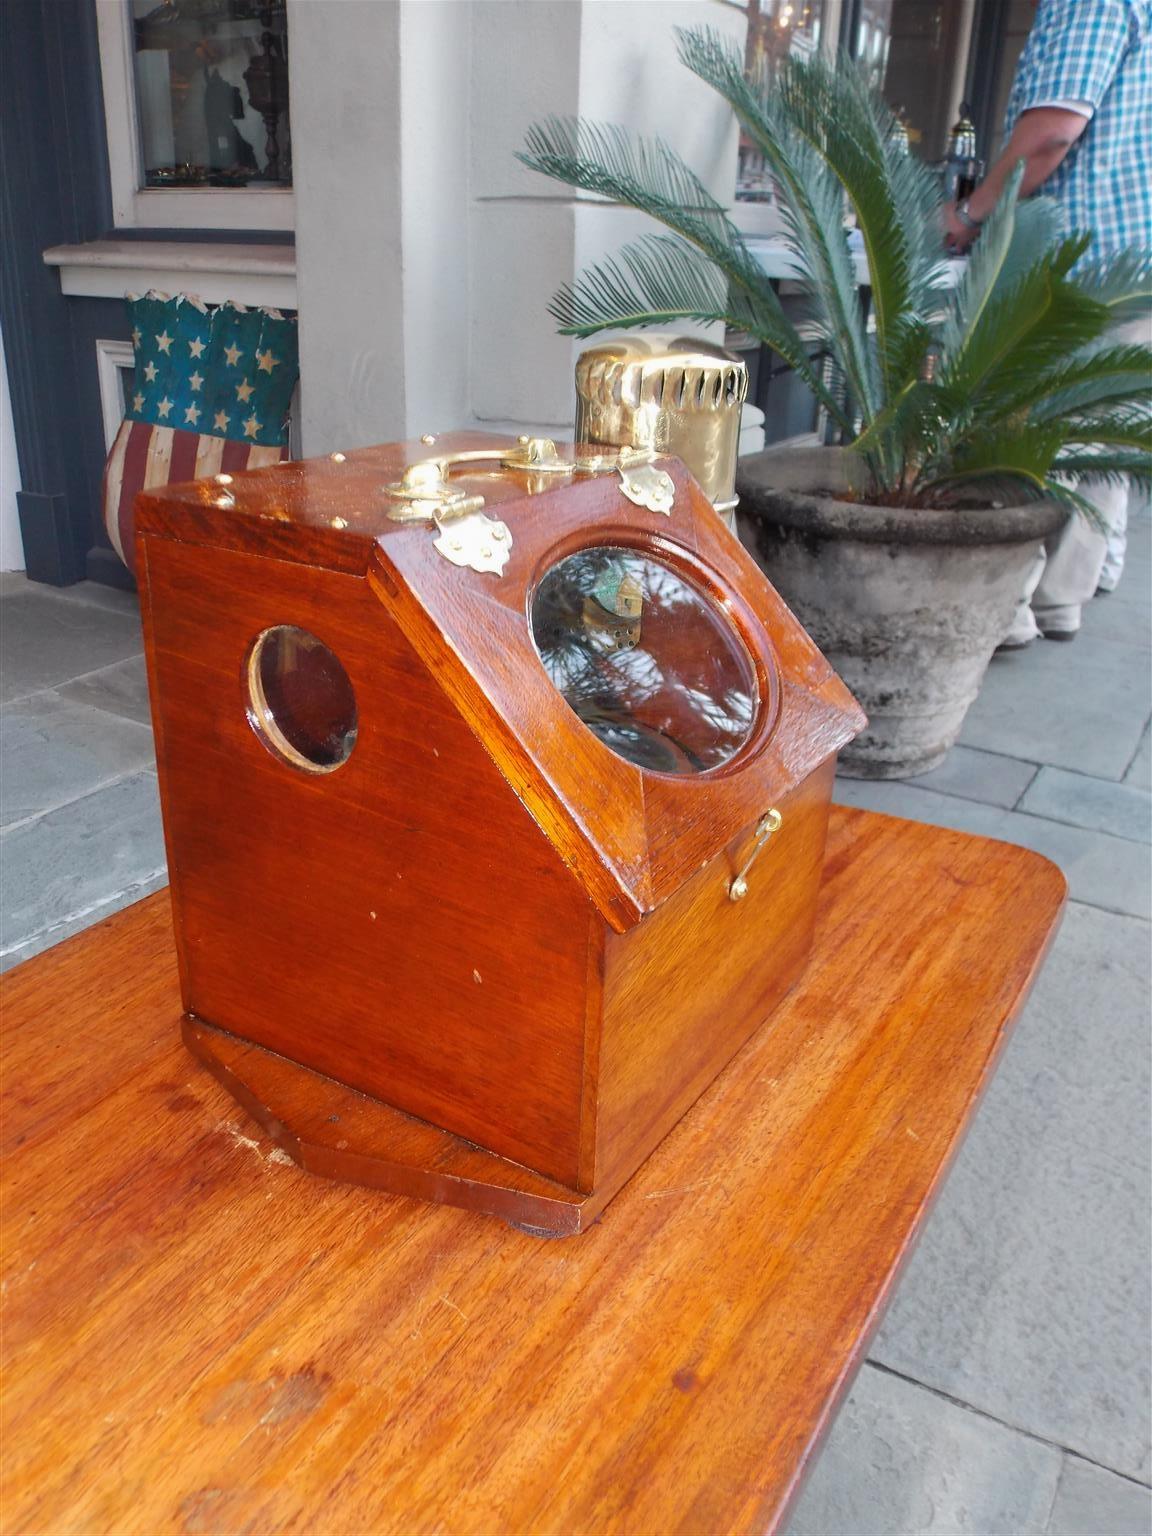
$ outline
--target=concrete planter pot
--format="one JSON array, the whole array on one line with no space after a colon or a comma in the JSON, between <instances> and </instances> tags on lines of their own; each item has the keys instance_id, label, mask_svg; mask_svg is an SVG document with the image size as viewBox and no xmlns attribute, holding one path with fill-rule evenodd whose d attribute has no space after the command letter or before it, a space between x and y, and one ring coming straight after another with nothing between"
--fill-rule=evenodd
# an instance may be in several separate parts
<instances>
[{"instance_id":1,"label":"concrete planter pot","mask_svg":"<svg viewBox=\"0 0 1152 1536\"><path fill-rule=\"evenodd\" d=\"M968 511L910 510L835 499L850 488L857 461L842 449L770 450L741 460L738 477L740 537L865 709L870 721L863 734L840 754L841 772L859 778L902 778L924 773L941 763L958 735L995 648L1005 634L1042 540L1065 522L1067 510L1046 502Z\"/></svg>"}]
</instances>

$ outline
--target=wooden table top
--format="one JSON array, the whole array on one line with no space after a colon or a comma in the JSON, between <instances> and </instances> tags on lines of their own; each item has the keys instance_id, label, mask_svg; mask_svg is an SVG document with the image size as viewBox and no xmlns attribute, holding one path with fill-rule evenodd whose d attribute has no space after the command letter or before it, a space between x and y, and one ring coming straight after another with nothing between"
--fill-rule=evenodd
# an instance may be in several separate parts
<instances>
[{"instance_id":1,"label":"wooden table top","mask_svg":"<svg viewBox=\"0 0 1152 1536\"><path fill-rule=\"evenodd\" d=\"M157 894L20 967L4 979L3 1514L6 1536L162 1533L457 1536L777 1530L876 1326L1052 935L1064 897L1064 878L1046 859L1020 848L857 811L834 810L816 951L802 985L727 1069L584 1236L546 1242L482 1217L326 1182L303 1173L254 1129L231 1098L184 1052L167 895Z\"/></svg>"}]
</instances>

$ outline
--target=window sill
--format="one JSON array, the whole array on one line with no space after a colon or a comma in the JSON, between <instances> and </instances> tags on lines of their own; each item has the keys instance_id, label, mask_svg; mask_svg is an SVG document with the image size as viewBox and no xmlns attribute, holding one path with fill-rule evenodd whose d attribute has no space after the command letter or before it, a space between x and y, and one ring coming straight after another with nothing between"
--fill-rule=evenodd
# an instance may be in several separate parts
<instances>
[{"instance_id":1,"label":"window sill","mask_svg":"<svg viewBox=\"0 0 1152 1536\"><path fill-rule=\"evenodd\" d=\"M80 244L49 247L43 254L44 263L59 269L62 292L66 295L122 299L127 293L141 294L153 288L169 294L192 293L209 303L231 301L248 306L296 310L296 253L293 246L268 245L99 240Z\"/></svg>"}]
</instances>

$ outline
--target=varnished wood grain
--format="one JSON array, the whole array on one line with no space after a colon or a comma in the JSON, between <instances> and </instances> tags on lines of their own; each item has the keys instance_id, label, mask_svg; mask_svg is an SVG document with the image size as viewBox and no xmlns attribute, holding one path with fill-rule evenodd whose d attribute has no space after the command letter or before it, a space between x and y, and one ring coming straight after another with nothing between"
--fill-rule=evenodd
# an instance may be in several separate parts
<instances>
[{"instance_id":1,"label":"varnished wood grain","mask_svg":"<svg viewBox=\"0 0 1152 1536\"><path fill-rule=\"evenodd\" d=\"M614 1185L586 1195L408 1114L273 1052L187 1016L181 1034L190 1051L221 1082L281 1151L312 1174L492 1216L544 1236L565 1237L581 1231L598 1215Z\"/></svg>"},{"instance_id":2,"label":"varnished wood grain","mask_svg":"<svg viewBox=\"0 0 1152 1536\"><path fill-rule=\"evenodd\" d=\"M466 1213L331 1183L302 1173L254 1133L237 1105L178 1044L179 997L166 894L151 898L4 977L4 1520L6 1536L126 1536L137 1532L224 1536L292 1530L335 1536L458 1536L760 1532L777 1528L877 1322L1054 929L1064 883L1051 864L1023 849L857 812L833 810L813 963L798 987L668 1136L588 1235L549 1244Z\"/></svg>"},{"instance_id":3,"label":"varnished wood grain","mask_svg":"<svg viewBox=\"0 0 1152 1536\"><path fill-rule=\"evenodd\" d=\"M196 1019L381 1100L367 1143L325 1153L314 1132L311 1080L298 1072L294 1098L278 1065L248 1051L245 1074L210 1049L207 1031L187 1038L265 1125L285 1122L285 1146L395 1189L440 1188L503 1210L516 1178L482 1161L492 1180L438 1178L459 1137L582 1194L578 1226L591 1219L797 978L808 946L834 755L864 720L855 702L681 465L668 461L677 490L671 516L632 505L614 475L573 481L490 470L468 477L513 529L511 560L501 577L451 565L435 548L429 526L390 521L386 486L423 447L402 444L334 460L311 461L148 494L140 501L138 563L158 764L185 1007ZM564 701L537 655L527 616L539 578L564 556L592 543L630 545L670 564L711 597L718 623L735 629L756 675L759 706L746 744L716 772L678 777L644 772L609 750ZM357 700L359 732L347 763L314 776L280 759L250 721L247 662L258 636L275 625L301 626L336 654ZM773 805L791 808L749 900L735 908L726 892L759 817ZM425 1168L411 1167L397 1110L426 1119L447 1134ZM558 1199L562 1231L575 1202ZM675 631L659 659L675 658Z\"/></svg>"},{"instance_id":4,"label":"varnished wood grain","mask_svg":"<svg viewBox=\"0 0 1152 1536\"><path fill-rule=\"evenodd\" d=\"M452 477L465 490L479 492L513 531L512 557L501 578L453 566L435 551L428 526L390 521L386 489L413 460L437 453L512 443L486 434L456 433L441 438L433 449L414 442L351 452L344 461L309 460L236 475L226 489L204 480L139 497L137 525L154 549L154 570L174 542L216 551L243 551L280 566L290 562L358 575L367 572L401 628L564 858L574 865L606 919L621 932L674 893L690 874L855 735L865 722L861 710L740 543L724 530L706 499L678 460L661 461L677 484L671 516L639 509L622 496L616 475L574 479L487 470ZM605 748L559 701L532 645L526 614L533 586L550 566L577 547L606 541L637 545L673 563L716 598L744 639L760 674L764 702L752 737L735 762L718 772L678 779L646 775ZM205 582L197 615L206 622L213 589Z\"/></svg>"},{"instance_id":5,"label":"varnished wood grain","mask_svg":"<svg viewBox=\"0 0 1152 1536\"><path fill-rule=\"evenodd\" d=\"M513 531L514 547L503 577L455 569L436 552L425 531L408 527L381 537L368 572L406 634L464 718L471 723L518 794L578 873L604 917L621 932L680 890L690 876L852 738L864 724L863 712L739 542L728 534L683 466L668 461L677 496L670 517L635 508L622 497L615 477L582 480L546 495L499 503L499 511ZM731 762L708 774L673 777L648 773L615 755L566 708L557 708L556 692L536 654L524 615L537 581L563 556L591 544L630 545L667 562L711 595L746 645L759 673L762 703L750 740Z\"/></svg>"},{"instance_id":6,"label":"varnished wood grain","mask_svg":"<svg viewBox=\"0 0 1152 1536\"><path fill-rule=\"evenodd\" d=\"M586 1021L599 993L587 984L594 912L560 859L362 578L223 550L144 538L139 562L159 771L187 1009L213 1024L271 1048L573 1186L590 1181L593 1130L584 1112ZM243 687L246 654L258 633L279 622L301 625L331 647L347 669L359 705L358 737L348 761L334 775L309 775L276 758L248 725Z\"/></svg>"},{"instance_id":7,"label":"varnished wood grain","mask_svg":"<svg viewBox=\"0 0 1152 1536\"><path fill-rule=\"evenodd\" d=\"M427 1124L270 1051L190 1017L182 1033L190 1049L292 1159L312 1172L497 1216L544 1234L566 1237L586 1230L639 1164L758 1027L770 1028L773 1011L800 976L809 954L823 859L834 759L780 801L788 838L777 836L758 856L743 902L731 903L726 890L747 849L738 841L719 869L709 864L647 922L621 936L595 934L588 946L590 1005L585 1042L585 1095L577 1111L569 1105L571 1132L595 1137L582 1165L588 1175L576 1189L549 1181L450 1132ZM483 1036L461 1064L444 1051L444 1038L432 1036L430 1062L442 1079L439 1095L468 1090L470 1075L506 1085L505 1119L519 1126L522 1075L483 1061ZM314 1055L308 1030L301 1037L295 1015L288 1025L255 988L257 1016L240 1014L243 1031L256 1039L282 1041L295 1059ZM365 1072L359 1054L392 1063L395 1046L363 1027L338 1061L337 1076L349 1082ZM471 1023L483 1030L533 1030L514 1010L500 1018L478 1005ZM329 973L303 936L301 946L313 959L320 993L330 990ZM394 1091L377 1066L376 1092L397 1101L409 1091L402 1081ZM434 965L435 957L410 930L405 945ZM534 932L528 912L517 942ZM236 1018L235 1000L227 1001L223 1016ZM345 1033L358 1021L345 1015L340 1022Z\"/></svg>"},{"instance_id":8,"label":"varnished wood grain","mask_svg":"<svg viewBox=\"0 0 1152 1536\"><path fill-rule=\"evenodd\" d=\"M740 903L730 901L727 889L748 851L749 837L735 839L717 871L711 863L643 924L623 935L609 934L605 951L604 1012L598 1066L597 1181L606 1181L637 1166L756 1028L772 1029L774 1009L800 977L809 956L822 867L835 761L831 759L779 802L783 826L759 854L747 877L748 894Z\"/></svg>"}]
</instances>

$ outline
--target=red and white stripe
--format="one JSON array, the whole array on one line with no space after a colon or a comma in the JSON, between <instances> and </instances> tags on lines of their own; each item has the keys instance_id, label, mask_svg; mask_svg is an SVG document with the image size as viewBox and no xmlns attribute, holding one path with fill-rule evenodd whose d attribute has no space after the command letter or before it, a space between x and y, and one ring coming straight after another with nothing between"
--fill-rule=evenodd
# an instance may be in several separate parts
<instances>
[{"instance_id":1,"label":"red and white stripe","mask_svg":"<svg viewBox=\"0 0 1152 1536\"><path fill-rule=\"evenodd\" d=\"M106 461L103 489L103 514L107 536L120 559L134 571L134 501L142 490L203 478L221 472L234 473L278 463L289 456L287 446L264 446L125 419L121 425Z\"/></svg>"}]
</instances>

